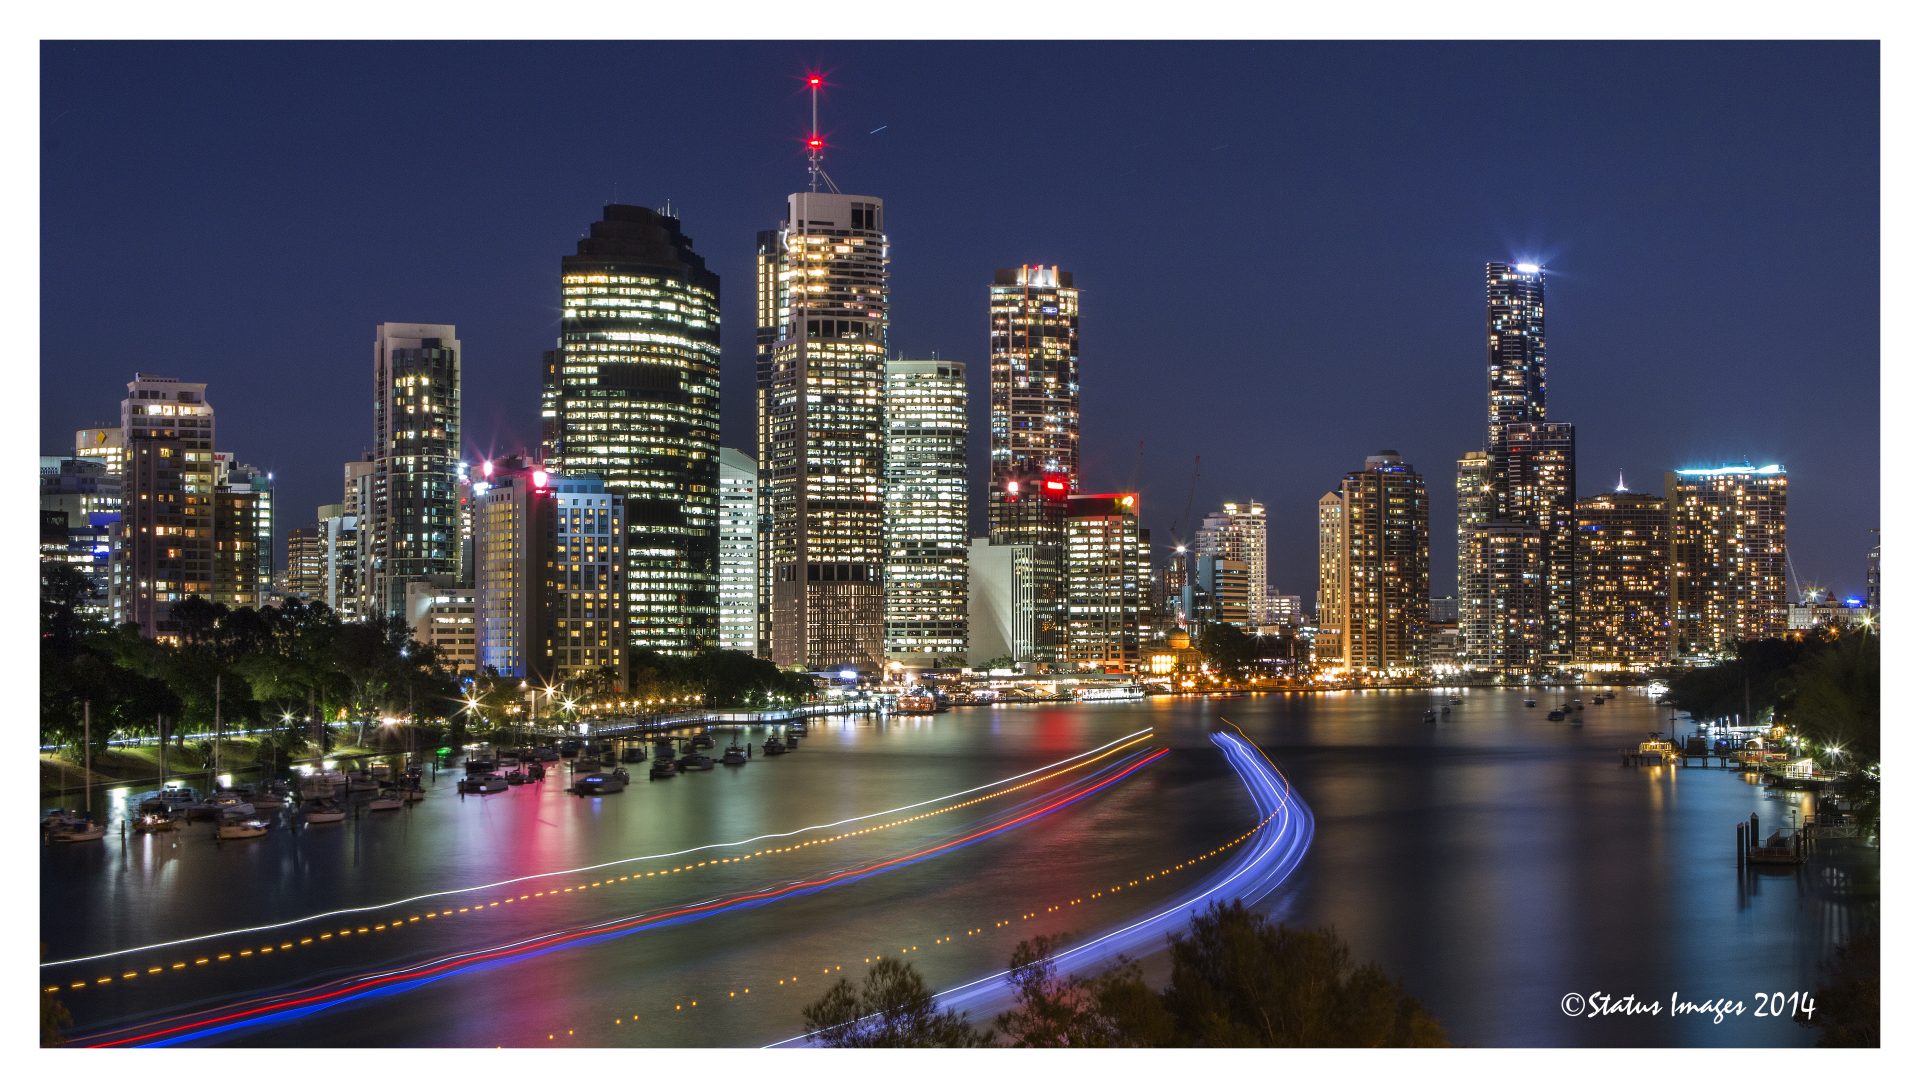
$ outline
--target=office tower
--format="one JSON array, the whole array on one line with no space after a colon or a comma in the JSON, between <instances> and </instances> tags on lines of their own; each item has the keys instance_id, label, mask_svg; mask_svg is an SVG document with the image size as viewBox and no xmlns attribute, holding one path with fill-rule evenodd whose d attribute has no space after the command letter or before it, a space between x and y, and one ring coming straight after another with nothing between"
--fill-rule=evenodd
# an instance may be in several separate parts
<instances>
[{"instance_id":1,"label":"office tower","mask_svg":"<svg viewBox=\"0 0 1920 1088\"><path fill-rule=\"evenodd\" d=\"M326 577L326 556L319 528L310 526L290 528L287 541L287 571L285 588L288 595L308 600L325 600L327 594Z\"/></svg>"},{"instance_id":2,"label":"office tower","mask_svg":"<svg viewBox=\"0 0 1920 1088\"><path fill-rule=\"evenodd\" d=\"M1494 482L1503 521L1539 527L1542 547L1541 602L1544 612L1539 625L1542 641L1537 651L1538 664L1550 670L1564 667L1572 661L1576 599L1574 545L1576 535L1574 429L1570 423L1513 423L1503 427L1501 445L1492 460L1502 475Z\"/></svg>"},{"instance_id":3,"label":"office tower","mask_svg":"<svg viewBox=\"0 0 1920 1088\"><path fill-rule=\"evenodd\" d=\"M1303 604L1301 596L1297 594L1281 594L1269 585L1265 596L1266 610L1263 626L1274 627L1297 627L1304 622Z\"/></svg>"},{"instance_id":4,"label":"office tower","mask_svg":"<svg viewBox=\"0 0 1920 1088\"><path fill-rule=\"evenodd\" d=\"M1587 668L1642 669L1657 666L1667 659L1670 631L1670 547L1667 505L1664 496L1630 493L1623 486L1614 492L1579 500L1575 552L1578 598L1574 663Z\"/></svg>"},{"instance_id":5,"label":"office tower","mask_svg":"<svg viewBox=\"0 0 1920 1088\"><path fill-rule=\"evenodd\" d=\"M1246 567L1247 588L1244 626L1259 626L1264 622L1266 581L1267 527L1264 506L1259 502L1237 503L1223 503L1220 511L1206 515L1194 539L1194 553L1198 558L1217 557L1244 563ZM1205 570L1203 562L1197 569Z\"/></svg>"},{"instance_id":6,"label":"office tower","mask_svg":"<svg viewBox=\"0 0 1920 1088\"><path fill-rule=\"evenodd\" d=\"M214 570L214 410L206 399L206 385L138 373L128 385L120 419L126 452L123 486L121 534L114 561L112 612L116 623L136 623L144 637L177 642L181 633L171 614L173 604L190 596L212 597Z\"/></svg>"},{"instance_id":7,"label":"office tower","mask_svg":"<svg viewBox=\"0 0 1920 1088\"><path fill-rule=\"evenodd\" d=\"M782 228L760 233L757 263L757 421L761 518L761 587L768 654L778 666L879 668L884 656L883 396L888 324L888 245L879 197L809 191L790 194Z\"/></svg>"},{"instance_id":8,"label":"office tower","mask_svg":"<svg viewBox=\"0 0 1920 1088\"><path fill-rule=\"evenodd\" d=\"M423 580L409 583L406 588L405 613L414 641L435 650L439 663L457 676L471 676L477 673L476 611L475 592L472 588L451 584L451 579L443 579L448 585Z\"/></svg>"},{"instance_id":9,"label":"office tower","mask_svg":"<svg viewBox=\"0 0 1920 1088\"><path fill-rule=\"evenodd\" d=\"M1192 597L1195 619L1205 623L1221 623L1246 628L1253 626L1249 601L1250 593L1249 563L1216 555L1197 555L1194 560L1195 574Z\"/></svg>"},{"instance_id":10,"label":"office tower","mask_svg":"<svg viewBox=\"0 0 1920 1088\"><path fill-rule=\"evenodd\" d=\"M629 644L626 625L629 616L624 581L629 536L624 521L624 497L594 477L558 477L521 456L492 462L475 499L476 581L474 592L476 665L504 676L543 683L609 678L623 691Z\"/></svg>"},{"instance_id":11,"label":"office tower","mask_svg":"<svg viewBox=\"0 0 1920 1088\"><path fill-rule=\"evenodd\" d=\"M323 559L323 600L342 622L354 622L361 618L360 597L361 586L358 541L359 516L348 511L345 503L322 505L317 511L317 536Z\"/></svg>"},{"instance_id":12,"label":"office tower","mask_svg":"<svg viewBox=\"0 0 1920 1088\"><path fill-rule=\"evenodd\" d=\"M1429 603L1427 497L1422 477L1391 449L1367 458L1364 469L1346 474L1339 495L1328 493L1320 502L1322 632L1314 644L1318 663L1361 673L1397 673L1425 667ZM1334 615L1326 615L1329 595L1335 599Z\"/></svg>"},{"instance_id":13,"label":"office tower","mask_svg":"<svg viewBox=\"0 0 1920 1088\"><path fill-rule=\"evenodd\" d=\"M373 372L374 438L371 473L366 478L365 515L358 525L364 613L370 617L402 616L407 582L459 574L458 481L461 446L461 344L452 324L383 323L376 327Z\"/></svg>"},{"instance_id":14,"label":"office tower","mask_svg":"<svg viewBox=\"0 0 1920 1088\"><path fill-rule=\"evenodd\" d=\"M1344 668L1346 656L1344 638L1348 592L1348 562L1347 517L1342 490L1324 494L1317 504L1318 578L1316 605L1314 650L1316 663L1325 667Z\"/></svg>"},{"instance_id":15,"label":"office tower","mask_svg":"<svg viewBox=\"0 0 1920 1088\"><path fill-rule=\"evenodd\" d=\"M270 601L274 564L274 530L273 484L271 475L252 466L227 463L217 468L214 501L214 583L212 599L232 609L262 607Z\"/></svg>"},{"instance_id":16,"label":"office tower","mask_svg":"<svg viewBox=\"0 0 1920 1088\"><path fill-rule=\"evenodd\" d=\"M917 666L957 663L968 653L967 618L968 499L966 451L967 401L964 364L939 360L892 360L885 363L885 470L886 559L885 580L886 658Z\"/></svg>"},{"instance_id":17,"label":"office tower","mask_svg":"<svg viewBox=\"0 0 1920 1088\"><path fill-rule=\"evenodd\" d=\"M758 557L757 465L753 457L737 449L722 447L719 451L719 514L718 589L720 607L719 648L754 654L758 652L757 625Z\"/></svg>"},{"instance_id":18,"label":"office tower","mask_svg":"<svg viewBox=\"0 0 1920 1088\"><path fill-rule=\"evenodd\" d=\"M108 475L118 478L125 472L126 452L123 429L116 427L95 427L78 430L75 437L74 457L100 461L105 467Z\"/></svg>"},{"instance_id":19,"label":"office tower","mask_svg":"<svg viewBox=\"0 0 1920 1088\"><path fill-rule=\"evenodd\" d=\"M1070 274L1055 266L1026 265L997 271L989 288L990 466L988 500L989 537L994 543L1034 545L1036 568L1034 632L1036 655L1042 661L1058 660L1063 645L1066 608L1063 591L1064 503L1079 487L1079 293Z\"/></svg>"},{"instance_id":20,"label":"office tower","mask_svg":"<svg viewBox=\"0 0 1920 1088\"><path fill-rule=\"evenodd\" d=\"M1151 585L1150 602L1156 628L1164 631L1187 628L1190 622L1193 555L1185 544L1173 545L1168 555L1166 565L1155 574Z\"/></svg>"},{"instance_id":21,"label":"office tower","mask_svg":"<svg viewBox=\"0 0 1920 1088\"><path fill-rule=\"evenodd\" d=\"M1147 533L1141 525L1139 496L1133 493L1072 495L1065 504L1063 580L1067 607L1066 644L1063 659L1075 669L1091 671L1131 671L1142 666L1141 650L1148 634L1147 587L1151 572Z\"/></svg>"},{"instance_id":22,"label":"office tower","mask_svg":"<svg viewBox=\"0 0 1920 1088\"><path fill-rule=\"evenodd\" d=\"M39 479L43 561L65 563L86 576L90 588L86 599L81 605L82 614L103 622L110 619L113 564L113 542L120 528L123 480L111 473L105 460L73 457L43 457Z\"/></svg>"},{"instance_id":23,"label":"office tower","mask_svg":"<svg viewBox=\"0 0 1920 1088\"><path fill-rule=\"evenodd\" d=\"M1666 489L1671 528L1672 654L1683 657L1715 656L1728 652L1734 642L1778 637L1785 631L1787 602L1786 537L1787 474L1780 465L1742 465L1668 472Z\"/></svg>"},{"instance_id":24,"label":"office tower","mask_svg":"<svg viewBox=\"0 0 1920 1088\"><path fill-rule=\"evenodd\" d=\"M719 279L694 250L677 217L645 208L615 203L561 262L562 312L559 346L546 356L542 403L543 454L552 473L596 478L625 499L627 618L625 632L634 648L686 655L715 647L719 636Z\"/></svg>"},{"instance_id":25,"label":"office tower","mask_svg":"<svg viewBox=\"0 0 1920 1088\"><path fill-rule=\"evenodd\" d=\"M1035 546L994 544L987 537L972 538L968 554L968 665L976 667L1004 659L1023 664L1034 661L1034 618Z\"/></svg>"},{"instance_id":26,"label":"office tower","mask_svg":"<svg viewBox=\"0 0 1920 1088\"><path fill-rule=\"evenodd\" d=\"M1487 425L1487 449L1492 450L1502 441L1502 426L1546 421L1546 364L1543 272L1536 264L1493 262L1486 265L1488 368L1489 391Z\"/></svg>"}]
</instances>

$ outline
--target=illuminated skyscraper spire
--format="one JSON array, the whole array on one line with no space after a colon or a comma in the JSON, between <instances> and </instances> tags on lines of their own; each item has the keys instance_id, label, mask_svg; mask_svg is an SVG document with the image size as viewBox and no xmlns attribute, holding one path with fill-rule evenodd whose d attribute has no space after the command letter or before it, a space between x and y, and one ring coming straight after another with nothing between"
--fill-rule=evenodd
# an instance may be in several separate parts
<instances>
[{"instance_id":1,"label":"illuminated skyscraper spire","mask_svg":"<svg viewBox=\"0 0 1920 1088\"><path fill-rule=\"evenodd\" d=\"M809 154L809 191L820 192L821 182L825 183L828 192L839 193L837 187L826 173L822 165L825 142L820 133L819 118L819 100L824 77L817 73L809 73L806 78L810 93L811 119L810 133L806 142Z\"/></svg>"}]
</instances>

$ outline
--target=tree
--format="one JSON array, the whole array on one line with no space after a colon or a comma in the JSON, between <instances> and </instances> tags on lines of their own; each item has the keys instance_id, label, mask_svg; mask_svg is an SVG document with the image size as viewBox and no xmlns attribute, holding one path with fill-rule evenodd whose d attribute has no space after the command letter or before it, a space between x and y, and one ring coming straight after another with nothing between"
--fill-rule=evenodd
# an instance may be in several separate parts
<instances>
[{"instance_id":1,"label":"tree","mask_svg":"<svg viewBox=\"0 0 1920 1088\"><path fill-rule=\"evenodd\" d=\"M821 999L802 1010L806 1025L825 1046L839 1048L922 1047L977 1047L989 1044L992 1033L974 1030L964 1013L939 1011L923 978L913 966L897 959L885 958L872 965L858 992L848 978L840 978Z\"/></svg>"},{"instance_id":2,"label":"tree","mask_svg":"<svg viewBox=\"0 0 1920 1088\"><path fill-rule=\"evenodd\" d=\"M1782 713L1788 715L1803 734L1822 747L1832 743L1841 746L1853 760L1864 765L1879 762L1880 739L1880 670L1878 633L1860 627L1829 644L1822 646L1795 664L1790 675L1790 689L1781 704Z\"/></svg>"},{"instance_id":3,"label":"tree","mask_svg":"<svg viewBox=\"0 0 1920 1088\"><path fill-rule=\"evenodd\" d=\"M1195 645L1210 664L1221 674L1231 680L1244 680L1261 660L1261 644L1257 638L1236 625L1221 623L1208 623L1203 626Z\"/></svg>"},{"instance_id":4,"label":"tree","mask_svg":"<svg viewBox=\"0 0 1920 1088\"><path fill-rule=\"evenodd\" d=\"M1824 966L1820 985L1813 995L1814 1011L1810 1017L1800 1017L1804 1025L1819 1027L1821 1034L1817 1044L1824 1047L1880 1047L1880 940L1877 928L1865 931L1835 949L1835 958Z\"/></svg>"},{"instance_id":5,"label":"tree","mask_svg":"<svg viewBox=\"0 0 1920 1088\"><path fill-rule=\"evenodd\" d=\"M1052 959L1059 937L1024 943L1016 950L1009 977L1018 1003L996 1023L1019 1046L1405 1047L1446 1045L1440 1025L1376 964L1354 965L1347 947L1331 929L1295 930L1264 918L1238 902L1216 904L1194 917L1190 936L1169 938L1173 975L1167 988L1156 993L1144 984L1138 964L1126 963L1092 979L1057 978Z\"/></svg>"}]
</instances>

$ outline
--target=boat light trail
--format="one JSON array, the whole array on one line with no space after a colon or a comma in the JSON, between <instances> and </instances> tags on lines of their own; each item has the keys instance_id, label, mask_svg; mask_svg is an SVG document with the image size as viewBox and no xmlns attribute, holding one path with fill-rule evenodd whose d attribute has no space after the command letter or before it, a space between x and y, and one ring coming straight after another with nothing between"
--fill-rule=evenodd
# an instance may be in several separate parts
<instances>
[{"instance_id":1,"label":"boat light trail","mask_svg":"<svg viewBox=\"0 0 1920 1088\"><path fill-rule=\"evenodd\" d=\"M403 992L434 981L559 950L611 940L648 930L815 894L936 858L997 836L1111 788L1167 756L1168 749L1160 748L1136 757L1088 785L1037 808L976 831L896 857L776 889L749 893L652 913L497 948L465 954L407 970L382 972L313 996L266 999L267 1004L129 1036L124 1031L140 1031L139 1027L95 1034L120 1036L87 1045L93 1047L136 1045L165 1046L235 1030L302 1017L365 997Z\"/></svg>"},{"instance_id":2,"label":"boat light trail","mask_svg":"<svg viewBox=\"0 0 1920 1088\"><path fill-rule=\"evenodd\" d=\"M944 802L1025 779L1073 762L1143 742L1153 730L1143 729L1067 758L996 781L882 811L776 833L768 833L741 840L690 847L666 853L635 856L580 867L527 875L469 887L428 892L384 903L345 908L277 922L179 938L166 941L39 963L41 969L93 962L114 957L164 949L203 941L238 937L360 913L389 910L425 900L484 891L530 881L575 875L615 866L671 859L693 853L744 846L867 821Z\"/></svg>"},{"instance_id":3,"label":"boat light trail","mask_svg":"<svg viewBox=\"0 0 1920 1088\"><path fill-rule=\"evenodd\" d=\"M1236 897L1252 906L1279 888L1303 861L1315 831L1312 814L1273 762L1229 720L1239 737L1217 734L1209 738L1219 747L1249 793L1263 819L1261 836L1234 868L1204 886L1197 894L1158 912L1080 944L1053 957L1057 968L1068 969L1078 964L1104 961L1112 956L1152 945L1165 935L1145 928L1170 919L1186 924L1185 913L1200 904ZM1004 970L933 994L947 1009L990 1009L1007 1001L1003 984L1010 972ZM819 1032L810 1032L768 1044L772 1048L804 1043Z\"/></svg>"}]
</instances>

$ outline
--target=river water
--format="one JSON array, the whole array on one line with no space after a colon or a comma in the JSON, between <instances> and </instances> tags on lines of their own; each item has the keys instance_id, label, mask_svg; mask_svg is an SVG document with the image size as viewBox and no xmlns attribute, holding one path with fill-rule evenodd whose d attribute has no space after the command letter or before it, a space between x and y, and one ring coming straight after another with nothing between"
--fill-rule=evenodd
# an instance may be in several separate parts
<instances>
[{"instance_id":1,"label":"river water","mask_svg":"<svg viewBox=\"0 0 1920 1088\"><path fill-rule=\"evenodd\" d=\"M627 864L42 970L76 1017L75 1035L480 949L856 867L926 848L983 825L1039 788L942 813L953 801L871 821L672 859L647 857L878 813L1018 775L1147 728L1170 755L1075 805L952 852L817 893L533 956L196 1042L254 1046L743 1046L770 1043L801 1031L800 1009L839 976L858 977L874 956L906 956L940 990L1002 969L1016 940L1038 933L1099 934L1166 905L1231 855L1187 864L1246 832L1259 817L1208 733L1230 718L1280 766L1313 812L1318 832L1300 870L1262 909L1291 925L1336 927L1359 959L1378 961L1434 1012L1455 1044L1487 1046L1807 1046L1816 1033L1782 1018L1647 1015L1567 1016L1563 995L1602 993L1649 1002L1735 1000L1814 989L1826 951L1877 913L1877 899L1854 894L1849 856L1824 854L1797 871L1740 875L1734 868L1734 824L1757 811L1766 830L1804 817L1799 795L1769 793L1726 770L1622 767L1616 752L1667 726L1666 710L1631 688L1572 727L1549 723L1516 692L1475 690L1437 727L1420 720L1434 698L1421 693L1330 693L1108 705L969 708L934 716L816 722L795 753L662 782L637 781L623 794L587 800L565 793L566 771L498 796L460 798L444 773L427 802L397 814L360 813L341 826L291 830L284 815L266 840L216 843L204 823L173 835L121 837L116 828L105 842L42 850L42 960L60 960L635 857Z\"/></svg>"}]
</instances>

